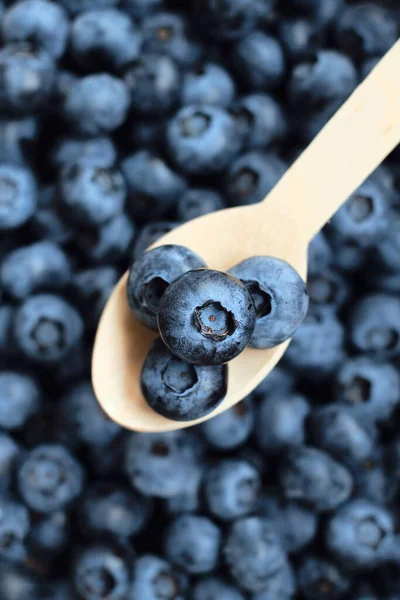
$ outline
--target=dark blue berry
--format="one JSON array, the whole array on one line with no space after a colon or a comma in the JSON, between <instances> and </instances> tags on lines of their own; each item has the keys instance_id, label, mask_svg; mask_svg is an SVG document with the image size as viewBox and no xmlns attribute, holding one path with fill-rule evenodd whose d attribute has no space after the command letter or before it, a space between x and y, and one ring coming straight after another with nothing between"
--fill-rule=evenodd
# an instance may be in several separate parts
<instances>
[{"instance_id":1,"label":"dark blue berry","mask_svg":"<svg viewBox=\"0 0 400 600\"><path fill-rule=\"evenodd\" d=\"M255 31L239 41L233 46L232 57L233 65L244 82L251 90L268 91L275 89L281 82L285 74L286 67L284 53L279 41L275 38L261 31Z\"/></svg>"},{"instance_id":2,"label":"dark blue berry","mask_svg":"<svg viewBox=\"0 0 400 600\"><path fill-rule=\"evenodd\" d=\"M188 72L185 76L182 83L181 99L183 105L197 105L201 104L212 105L227 107L231 104L235 96L235 84L228 71L219 65L214 63L206 63Z\"/></svg>"},{"instance_id":3,"label":"dark blue berry","mask_svg":"<svg viewBox=\"0 0 400 600\"><path fill-rule=\"evenodd\" d=\"M219 451L231 451L241 446L247 441L251 434L254 426L255 416L254 405L251 396L250 396L235 406L211 419L205 422L200 426L203 436L209 445Z\"/></svg>"},{"instance_id":4,"label":"dark blue berry","mask_svg":"<svg viewBox=\"0 0 400 600\"><path fill-rule=\"evenodd\" d=\"M227 367L224 365L208 367L189 364L179 359L171 353L160 339L154 342L143 364L141 374L141 386L144 397L151 408L158 413L170 419L178 421L186 421L201 418L213 411L222 401L226 395L227 385Z\"/></svg>"},{"instance_id":5,"label":"dark blue berry","mask_svg":"<svg viewBox=\"0 0 400 600\"><path fill-rule=\"evenodd\" d=\"M318 305L324 308L330 308L334 310L340 310L349 299L351 291L350 282L334 269L321 270L319 273L309 277L307 284L307 289L309 297L311 303Z\"/></svg>"},{"instance_id":6,"label":"dark blue berry","mask_svg":"<svg viewBox=\"0 0 400 600\"><path fill-rule=\"evenodd\" d=\"M6 489L10 482L16 466L20 453L20 449L15 440L8 433L0 433L0 488L4 490Z\"/></svg>"},{"instance_id":7,"label":"dark blue berry","mask_svg":"<svg viewBox=\"0 0 400 600\"><path fill-rule=\"evenodd\" d=\"M25 544L25 539L29 532L30 528L30 519L28 510L23 504L3 498L0 499L0 558L15 562L21 562L27 557L27 550Z\"/></svg>"},{"instance_id":8,"label":"dark blue berry","mask_svg":"<svg viewBox=\"0 0 400 600\"><path fill-rule=\"evenodd\" d=\"M197 269L184 274L168 287L161 300L158 316L158 324L161 336L168 347L179 358L192 364L209 365L217 365L225 363L237 356L247 345L253 333L256 317L254 305L250 295L243 284L231 275L208 269Z\"/></svg>"},{"instance_id":9,"label":"dark blue berry","mask_svg":"<svg viewBox=\"0 0 400 600\"><path fill-rule=\"evenodd\" d=\"M103 136L104 137L87 138L83 139L70 137L61 139L55 147L52 157L53 164L59 171L76 163L87 163L95 165L101 168L110 168L117 162L117 148L109 137Z\"/></svg>"},{"instance_id":10,"label":"dark blue berry","mask_svg":"<svg viewBox=\"0 0 400 600\"><path fill-rule=\"evenodd\" d=\"M314 237L310 243L308 251L308 271L310 276L319 275L321 271L324 271L333 265L334 257L333 252L323 231L321 231Z\"/></svg>"},{"instance_id":11,"label":"dark blue berry","mask_svg":"<svg viewBox=\"0 0 400 600\"><path fill-rule=\"evenodd\" d=\"M400 351L400 299L394 296L383 294L372 294L362 297L353 310L351 314L351 340L355 348L363 352L368 353L377 358L383 359L393 357L398 355Z\"/></svg>"},{"instance_id":12,"label":"dark blue berry","mask_svg":"<svg viewBox=\"0 0 400 600\"><path fill-rule=\"evenodd\" d=\"M252 600L290 600L294 597L297 588L295 575L292 568L289 563L284 565L270 577L266 586L261 592L252 595Z\"/></svg>"},{"instance_id":13,"label":"dark blue berry","mask_svg":"<svg viewBox=\"0 0 400 600\"><path fill-rule=\"evenodd\" d=\"M76 233L75 243L80 250L85 259L93 263L117 263L121 261L127 262L134 238L136 229L134 224L126 213L122 212L112 218L97 229L90 228L82 229Z\"/></svg>"},{"instance_id":14,"label":"dark blue berry","mask_svg":"<svg viewBox=\"0 0 400 600\"><path fill-rule=\"evenodd\" d=\"M169 56L182 67L189 67L198 61L202 52L202 48L193 38L192 32L189 29L189 22L180 14L168 12L158 12L145 19L142 24L143 40L143 47L145 52L156 53Z\"/></svg>"},{"instance_id":15,"label":"dark blue berry","mask_svg":"<svg viewBox=\"0 0 400 600\"><path fill-rule=\"evenodd\" d=\"M119 600L127 597L130 583L130 575L131 568L126 558L120 554L109 545L95 545L89 546L82 551L77 558L73 567L72 580L75 588L80 597L84 600Z\"/></svg>"},{"instance_id":16,"label":"dark blue berry","mask_svg":"<svg viewBox=\"0 0 400 600\"><path fill-rule=\"evenodd\" d=\"M179 225L179 222L167 221L156 221L142 227L136 239L133 254L134 260L139 259L142 253L146 250L156 241L161 237L169 232Z\"/></svg>"},{"instance_id":17,"label":"dark blue berry","mask_svg":"<svg viewBox=\"0 0 400 600\"><path fill-rule=\"evenodd\" d=\"M205 263L197 254L182 246L172 245L166 245L155 248L144 253L131 266L127 283L127 295L130 308L134 315L148 327L157 330L157 317L162 297L167 287L183 274L191 270L206 267Z\"/></svg>"},{"instance_id":18,"label":"dark blue berry","mask_svg":"<svg viewBox=\"0 0 400 600\"><path fill-rule=\"evenodd\" d=\"M118 282L119 276L118 270L112 266L100 266L78 272L73 276L72 283L72 287L74 291L81 300L82 304L82 311L86 317L86 323L96 327L107 301Z\"/></svg>"},{"instance_id":19,"label":"dark blue berry","mask_svg":"<svg viewBox=\"0 0 400 600\"><path fill-rule=\"evenodd\" d=\"M33 215L36 209L37 203L37 190L35 180L31 171L25 168L5 163L1 163L0 168L0 231L12 230L21 226L29 220Z\"/></svg>"},{"instance_id":20,"label":"dark blue berry","mask_svg":"<svg viewBox=\"0 0 400 600\"><path fill-rule=\"evenodd\" d=\"M34 151L36 140L39 130L39 121L34 117L26 117L21 119L10 119L8 118L0 119L0 163L7 162L22 166L33 164L35 155Z\"/></svg>"},{"instance_id":21,"label":"dark blue berry","mask_svg":"<svg viewBox=\"0 0 400 600\"><path fill-rule=\"evenodd\" d=\"M78 14L87 10L93 9L93 5L92 0L60 0L60 2L69 13L73 15ZM113 6L117 4L118 0L96 0L96 8L105 8ZM137 0L126 0L135 2Z\"/></svg>"},{"instance_id":22,"label":"dark blue berry","mask_svg":"<svg viewBox=\"0 0 400 600\"><path fill-rule=\"evenodd\" d=\"M32 378L19 372L7 371L0 371L0 426L5 429L12 430L20 428L27 422L29 418L39 411L41 402L41 391L36 381Z\"/></svg>"},{"instance_id":23,"label":"dark blue berry","mask_svg":"<svg viewBox=\"0 0 400 600\"><path fill-rule=\"evenodd\" d=\"M178 517L170 524L166 533L165 544L165 553L169 561L181 568L190 575L200 574L204 574L212 572L218 564L221 544L221 531L211 520L205 517L197 515L183 515Z\"/></svg>"},{"instance_id":24,"label":"dark blue berry","mask_svg":"<svg viewBox=\"0 0 400 600\"><path fill-rule=\"evenodd\" d=\"M35 553L51 555L58 554L65 549L70 540L70 523L66 511L60 510L44 516L40 521L35 523L30 533L29 540L29 545L33 548Z\"/></svg>"},{"instance_id":25,"label":"dark blue berry","mask_svg":"<svg viewBox=\"0 0 400 600\"><path fill-rule=\"evenodd\" d=\"M241 147L241 140L238 134L238 127L233 117L223 108L204 104L186 106L179 110L175 116L170 120L167 126L166 139L168 150L172 160L181 170L190 174L206 175L224 170L238 153Z\"/></svg>"},{"instance_id":26,"label":"dark blue berry","mask_svg":"<svg viewBox=\"0 0 400 600\"><path fill-rule=\"evenodd\" d=\"M208 188L191 188L182 194L179 199L177 205L177 212L178 218L182 221L187 221L224 208L224 201L221 195L215 190Z\"/></svg>"},{"instance_id":27,"label":"dark blue berry","mask_svg":"<svg viewBox=\"0 0 400 600\"><path fill-rule=\"evenodd\" d=\"M188 580L185 575L173 567L166 561L159 557L154 555L147 554L140 557L136 563L134 571L130 598L133 600L142 598L148 600L186 600L188 589Z\"/></svg>"},{"instance_id":28,"label":"dark blue berry","mask_svg":"<svg viewBox=\"0 0 400 600\"><path fill-rule=\"evenodd\" d=\"M320 558L315 556L306 556L302 561L297 572L297 579L300 591L303 597L307 600L319 600L323 598L327 600L334 600L342 598L348 593L351 585L350 579L332 562Z\"/></svg>"},{"instance_id":29,"label":"dark blue berry","mask_svg":"<svg viewBox=\"0 0 400 600\"><path fill-rule=\"evenodd\" d=\"M256 421L256 437L259 447L263 450L269 452L278 452L288 446L294 446L303 444L305 440L305 422L311 410L309 403L306 398L297 394L290 394L285 391L281 392L277 390L263 399L258 411Z\"/></svg>"},{"instance_id":30,"label":"dark blue berry","mask_svg":"<svg viewBox=\"0 0 400 600\"><path fill-rule=\"evenodd\" d=\"M230 269L229 273L241 280L250 294L254 303L257 318L255 328L249 346L256 348L271 348L285 341L293 335L305 317L308 307L308 297L306 285L296 270L284 261L277 258L259 256L246 259Z\"/></svg>"},{"instance_id":31,"label":"dark blue berry","mask_svg":"<svg viewBox=\"0 0 400 600\"><path fill-rule=\"evenodd\" d=\"M194 585L192 598L195 600L244 600L244 597L240 591L229 582L217 577L208 577L201 580Z\"/></svg>"},{"instance_id":32,"label":"dark blue berry","mask_svg":"<svg viewBox=\"0 0 400 600\"><path fill-rule=\"evenodd\" d=\"M258 0L229 0L222 2L215 2L212 0L201 1L197 0L198 19L203 28L205 34L211 36L217 40L232 40L240 38L246 35L253 30L263 13L269 10L271 3L267 0L264 4Z\"/></svg>"},{"instance_id":33,"label":"dark blue berry","mask_svg":"<svg viewBox=\"0 0 400 600\"><path fill-rule=\"evenodd\" d=\"M246 150L259 149L264 149L274 143L283 139L287 132L288 128L287 119L279 103L270 96L262 93L254 93L243 97L236 102L231 110L238 123L239 128L242 130L244 137L244 142Z\"/></svg>"}]
</instances>

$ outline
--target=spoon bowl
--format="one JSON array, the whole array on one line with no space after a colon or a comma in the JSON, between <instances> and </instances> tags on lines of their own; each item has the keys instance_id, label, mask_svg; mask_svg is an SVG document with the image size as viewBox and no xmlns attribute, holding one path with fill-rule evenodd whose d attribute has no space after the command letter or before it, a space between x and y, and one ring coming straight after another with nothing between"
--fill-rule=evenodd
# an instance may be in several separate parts
<instances>
[{"instance_id":1,"label":"spoon bowl","mask_svg":"<svg viewBox=\"0 0 400 600\"><path fill-rule=\"evenodd\" d=\"M210 268L225 271L248 257L260 255L274 256L287 261L305 278L307 266L306 256L309 241L347 199L397 145L400 140L400 86L398 79L400 64L400 42L397 42L286 173L262 203L256 205L227 209L195 219L166 234L153 245L176 244L188 247L200 255ZM205 420L229 408L247 396L280 360L290 342L268 350L247 349L229 364L228 394L217 409L202 419L190 422L175 422L158 415L145 403L140 386L140 373L145 356L156 334L147 329L133 317L129 310L126 295L127 274L125 273L111 296L101 319L94 347L92 374L94 388L99 401L106 413L122 426L136 431L153 432L179 429Z\"/></svg>"}]
</instances>

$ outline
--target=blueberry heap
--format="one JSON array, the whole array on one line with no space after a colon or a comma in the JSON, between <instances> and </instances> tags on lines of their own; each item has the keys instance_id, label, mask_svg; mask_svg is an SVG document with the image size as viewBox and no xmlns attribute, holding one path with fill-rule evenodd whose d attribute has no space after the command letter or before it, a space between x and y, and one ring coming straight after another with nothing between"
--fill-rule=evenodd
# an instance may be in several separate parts
<instances>
[{"instance_id":1,"label":"blueberry heap","mask_svg":"<svg viewBox=\"0 0 400 600\"><path fill-rule=\"evenodd\" d=\"M263 198L361 80L398 38L400 21L399 1L299 0L0 0L0 599L9 600L398 600L400 593L400 155L398 149L351 197L310 245L308 288L310 307L283 360L254 393L232 409L192 429L147 435L126 431L105 416L96 401L90 381L91 350L100 313L121 275L157 238L184 221L220 208L255 203ZM199 394L209 393L210 408L224 395L225 365L180 364L159 341L148 358L169 387L170 406L182 417L178 396L195 383L198 395L189 410L198 407ZM233 267L243 297L252 296L256 319L250 342L256 348L294 334L295 312L264 321L273 307L256 264ZM172 260L158 278L140 288L131 301L150 327L178 278L207 267L197 255L180 253L180 272L171 272ZM211 336L223 337L227 317L198 303L197 324L205 333L213 315ZM172 344L171 327L163 335Z\"/></svg>"}]
</instances>

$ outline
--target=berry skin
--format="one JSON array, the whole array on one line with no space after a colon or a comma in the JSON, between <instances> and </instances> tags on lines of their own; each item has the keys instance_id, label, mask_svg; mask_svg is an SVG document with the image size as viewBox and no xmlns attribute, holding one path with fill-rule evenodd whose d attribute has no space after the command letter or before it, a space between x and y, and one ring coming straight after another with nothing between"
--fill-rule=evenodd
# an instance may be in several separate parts
<instances>
[{"instance_id":1,"label":"berry skin","mask_svg":"<svg viewBox=\"0 0 400 600\"><path fill-rule=\"evenodd\" d=\"M238 355L248 343L253 333L256 315L253 302L244 285L231 275L208 269L197 269L183 275L167 288L161 300L158 316L158 326L163 340L172 352L184 361L201 365L217 365L224 364Z\"/></svg>"},{"instance_id":2,"label":"berry skin","mask_svg":"<svg viewBox=\"0 0 400 600\"><path fill-rule=\"evenodd\" d=\"M156 53L169 56L181 67L190 67L198 61L202 52L202 48L194 41L193 37L187 35L190 25L188 21L178 14L169 12L158 12L148 17L142 22L143 42L143 48L145 52Z\"/></svg>"},{"instance_id":3,"label":"berry skin","mask_svg":"<svg viewBox=\"0 0 400 600\"><path fill-rule=\"evenodd\" d=\"M180 79L179 69L171 58L162 54L146 53L140 56L137 60L133 62L125 72L124 77L125 84L130 93L132 107L137 114L144 116L162 115L174 109L178 103Z\"/></svg>"},{"instance_id":4,"label":"berry skin","mask_svg":"<svg viewBox=\"0 0 400 600\"><path fill-rule=\"evenodd\" d=\"M53 90L55 75L55 66L52 58L46 51L39 48L33 48L31 43L20 42L5 45L0 51L0 71L2 75L0 82L0 102L3 110L7 110L14 114L27 114L45 107Z\"/></svg>"},{"instance_id":5,"label":"berry skin","mask_svg":"<svg viewBox=\"0 0 400 600\"><path fill-rule=\"evenodd\" d=\"M190 575L201 574L206 574L212 572L216 567L219 557L221 542L221 533L218 527L209 519L205 517L196 515L182 515L170 524L166 533L165 542L165 553L169 561L181 568Z\"/></svg>"},{"instance_id":6,"label":"berry skin","mask_svg":"<svg viewBox=\"0 0 400 600\"><path fill-rule=\"evenodd\" d=\"M381 293L363 296L353 309L350 322L351 326L351 340L355 348L361 352L368 353L377 359L385 359L394 357L398 355L400 351L400 302L399 298Z\"/></svg>"},{"instance_id":7,"label":"berry skin","mask_svg":"<svg viewBox=\"0 0 400 600\"><path fill-rule=\"evenodd\" d=\"M36 183L32 173L28 169L10 164L0 163L0 195L1 199L0 208L0 232L16 229L26 223L33 215L36 209L37 203L37 192Z\"/></svg>"},{"instance_id":8,"label":"berry skin","mask_svg":"<svg viewBox=\"0 0 400 600\"><path fill-rule=\"evenodd\" d=\"M308 277L307 288L311 304L317 304L324 308L329 308L336 311L340 310L348 301L351 293L351 287L348 281L340 274L336 270L330 269Z\"/></svg>"},{"instance_id":9,"label":"berry skin","mask_svg":"<svg viewBox=\"0 0 400 600\"><path fill-rule=\"evenodd\" d=\"M117 160L117 149L110 138L105 135L100 137L90 138L84 139L68 137L60 140L55 147L52 157L52 161L56 169L60 172L65 168L71 166L77 162L77 157L79 163L86 162L93 164L99 167L108 168L113 166Z\"/></svg>"},{"instance_id":10,"label":"berry skin","mask_svg":"<svg viewBox=\"0 0 400 600\"><path fill-rule=\"evenodd\" d=\"M254 427L255 417L254 406L251 395L241 402L228 410L201 424L201 429L203 436L209 445L219 451L230 451L240 447L245 443L250 436Z\"/></svg>"},{"instance_id":11,"label":"berry skin","mask_svg":"<svg viewBox=\"0 0 400 600\"><path fill-rule=\"evenodd\" d=\"M303 502L314 508L317 512L324 511L332 511L349 498L352 492L353 482L351 474L339 463L335 461L322 451L306 446L289 448L283 459L279 474L281 487L284 497L290 500L295 500Z\"/></svg>"},{"instance_id":12,"label":"berry skin","mask_svg":"<svg viewBox=\"0 0 400 600\"><path fill-rule=\"evenodd\" d=\"M276 258L259 256L247 259L230 269L229 273L242 281L251 295L255 306L257 318L255 328L249 345L254 348L271 348L289 339L295 332L304 318L308 308L308 298L306 285L296 270L284 261Z\"/></svg>"},{"instance_id":13,"label":"berry skin","mask_svg":"<svg viewBox=\"0 0 400 600\"><path fill-rule=\"evenodd\" d=\"M76 559L73 569L72 578L74 586L79 596L84 600L119 600L127 597L130 581L130 570L127 559L120 555L118 551L109 546L99 544L86 547Z\"/></svg>"},{"instance_id":14,"label":"berry skin","mask_svg":"<svg viewBox=\"0 0 400 600\"><path fill-rule=\"evenodd\" d=\"M48 513L62 508L78 497L82 491L84 474L81 466L64 446L53 444L36 446L25 456L17 474L19 493L28 507L38 512Z\"/></svg>"},{"instance_id":15,"label":"berry skin","mask_svg":"<svg viewBox=\"0 0 400 600\"><path fill-rule=\"evenodd\" d=\"M234 459L224 459L207 470L204 481L203 488L206 503L211 514L218 519L228 522L247 515L253 511L259 496L261 488L261 483L259 475L254 467L245 461Z\"/></svg>"},{"instance_id":16,"label":"berry skin","mask_svg":"<svg viewBox=\"0 0 400 600\"><path fill-rule=\"evenodd\" d=\"M127 295L130 308L135 316L148 327L157 330L157 316L163 294L169 285L182 275L188 271L205 267L204 261L196 254L183 246L171 245L166 245L155 248L144 253L131 266L127 283Z\"/></svg>"},{"instance_id":17,"label":"berry skin","mask_svg":"<svg viewBox=\"0 0 400 600\"><path fill-rule=\"evenodd\" d=\"M140 223L166 216L174 210L178 199L184 194L186 187L186 182L177 172L173 171L161 157L149 151L142 150L125 158L121 164L121 169L127 183L128 193L127 209L134 219Z\"/></svg>"},{"instance_id":18,"label":"berry skin","mask_svg":"<svg viewBox=\"0 0 400 600\"><path fill-rule=\"evenodd\" d=\"M40 521L35 523L29 537L29 543L38 554L58 554L65 549L70 540L70 524L68 520L67 512L61 510L49 514L43 517Z\"/></svg>"},{"instance_id":19,"label":"berry skin","mask_svg":"<svg viewBox=\"0 0 400 600\"><path fill-rule=\"evenodd\" d=\"M127 192L125 181L120 171L114 168L106 168L83 162L79 162L67 167L61 174L59 189L58 208L61 215L72 224L91 227L98 227L109 221L123 210Z\"/></svg>"},{"instance_id":20,"label":"berry skin","mask_svg":"<svg viewBox=\"0 0 400 600\"><path fill-rule=\"evenodd\" d=\"M252 151L244 154L232 163L225 178L224 187L224 192L230 205L235 206L253 204L262 201L273 188L286 171L286 164L274 154L261 152Z\"/></svg>"},{"instance_id":21,"label":"berry skin","mask_svg":"<svg viewBox=\"0 0 400 600\"><path fill-rule=\"evenodd\" d=\"M185 491L188 479L195 476L198 469L199 449L191 434L186 431L175 431L167 433L145 434L139 433L130 435L125 450L125 471L133 487L145 495L166 498L172 497Z\"/></svg>"},{"instance_id":22,"label":"berry skin","mask_svg":"<svg viewBox=\"0 0 400 600\"><path fill-rule=\"evenodd\" d=\"M252 600L290 600L295 596L296 590L296 579L293 570L289 564L285 564L282 568L272 575L269 579L266 588L260 592L252 595Z\"/></svg>"},{"instance_id":23,"label":"berry skin","mask_svg":"<svg viewBox=\"0 0 400 600\"><path fill-rule=\"evenodd\" d=\"M185 75L182 85L181 96L182 105L197 105L202 104L226 107L230 106L234 99L235 95L235 84L229 73L219 65L214 63L206 63Z\"/></svg>"},{"instance_id":24,"label":"berry skin","mask_svg":"<svg viewBox=\"0 0 400 600\"><path fill-rule=\"evenodd\" d=\"M9 371L0 371L0 426L5 429L10 430L18 429L24 426L28 419L39 411L41 403L41 391L36 381L30 377L21 373Z\"/></svg>"},{"instance_id":25,"label":"berry skin","mask_svg":"<svg viewBox=\"0 0 400 600\"><path fill-rule=\"evenodd\" d=\"M74 275L71 283L74 292L80 299L82 303L82 310L85 315L85 322L87 327L91 326L93 329L97 328L98 323L107 301L118 282L119 278L119 273L116 267L110 266L100 266L78 272Z\"/></svg>"},{"instance_id":26,"label":"berry skin","mask_svg":"<svg viewBox=\"0 0 400 600\"><path fill-rule=\"evenodd\" d=\"M83 324L80 316L74 308L63 299L54 295L43 294L30 297L17 309L14 322L14 336L18 347L26 358L44 364L55 363L62 360L79 342L83 333Z\"/></svg>"},{"instance_id":27,"label":"berry skin","mask_svg":"<svg viewBox=\"0 0 400 600\"><path fill-rule=\"evenodd\" d=\"M139 57L141 42L141 36L130 18L122 12L113 8L86 11L77 16L73 23L71 31L71 53L77 62L90 72L97 71L118 71Z\"/></svg>"},{"instance_id":28,"label":"berry skin","mask_svg":"<svg viewBox=\"0 0 400 600\"><path fill-rule=\"evenodd\" d=\"M317 276L322 272L330 268L332 265L334 259L332 250L324 232L321 231L311 240L308 251L308 272L310 276Z\"/></svg>"},{"instance_id":29,"label":"berry skin","mask_svg":"<svg viewBox=\"0 0 400 600\"><path fill-rule=\"evenodd\" d=\"M75 15L85 11L93 9L92 0L60 0L60 2L64 7L71 15ZM117 4L117 0L97 0L96 4L96 8L105 8L113 6Z\"/></svg>"},{"instance_id":30,"label":"berry skin","mask_svg":"<svg viewBox=\"0 0 400 600\"><path fill-rule=\"evenodd\" d=\"M0 119L0 163L6 162L24 166L34 163L34 150L33 150L39 130L39 121L34 117L27 117L19 119L13 119L9 118Z\"/></svg>"},{"instance_id":31,"label":"berry skin","mask_svg":"<svg viewBox=\"0 0 400 600\"><path fill-rule=\"evenodd\" d=\"M90 228L81 230L76 237L75 242L85 258L95 264L104 263L116 263L129 260L129 254L134 238L136 229L134 223L123 211L112 218L97 229Z\"/></svg>"},{"instance_id":32,"label":"berry skin","mask_svg":"<svg viewBox=\"0 0 400 600\"><path fill-rule=\"evenodd\" d=\"M289 446L294 446L303 444L305 440L305 422L311 411L309 403L304 397L298 394L291 394L278 391L264 397L260 405L256 420L256 438L258 445L263 451L272 452L278 452Z\"/></svg>"},{"instance_id":33,"label":"berry skin","mask_svg":"<svg viewBox=\"0 0 400 600\"><path fill-rule=\"evenodd\" d=\"M235 103L231 111L244 135L244 144L246 150L263 149L275 142L279 141L286 135L288 128L288 124L287 119L280 105L271 96L261 93L256 93L245 96Z\"/></svg>"},{"instance_id":34,"label":"berry skin","mask_svg":"<svg viewBox=\"0 0 400 600\"><path fill-rule=\"evenodd\" d=\"M16 562L21 562L26 558L27 552L25 545L25 539L29 532L30 528L30 520L28 511L23 504L1 498L0 501L0 557L6 560Z\"/></svg>"},{"instance_id":35,"label":"berry skin","mask_svg":"<svg viewBox=\"0 0 400 600\"><path fill-rule=\"evenodd\" d=\"M224 208L224 201L221 195L213 189L207 188L192 188L185 191L178 200L177 209L178 218L182 221L188 221Z\"/></svg>"},{"instance_id":36,"label":"berry skin","mask_svg":"<svg viewBox=\"0 0 400 600\"><path fill-rule=\"evenodd\" d=\"M175 228L180 223L171 221L155 221L157 222L150 223L142 227L136 239L133 255L134 260L138 259L155 241Z\"/></svg>"},{"instance_id":37,"label":"berry skin","mask_svg":"<svg viewBox=\"0 0 400 600\"><path fill-rule=\"evenodd\" d=\"M71 264L65 252L57 244L44 240L31 245L19 248L8 254L1 264L0 273L0 281L3 288L13 299L23 300L33 293L46 289L56 289L65 286L71 279Z\"/></svg>"},{"instance_id":38,"label":"berry skin","mask_svg":"<svg viewBox=\"0 0 400 600\"><path fill-rule=\"evenodd\" d=\"M391 513L384 508L363 499L355 499L343 506L331 517L326 530L326 544L329 551L335 559L345 564L347 568L364 568L376 567L387 559L390 554L393 542L394 525Z\"/></svg>"},{"instance_id":39,"label":"berry skin","mask_svg":"<svg viewBox=\"0 0 400 600\"><path fill-rule=\"evenodd\" d=\"M279 537L276 533L273 524L269 520L258 517L246 517L235 521L229 531L224 545L223 552L228 569L233 579L241 589L252 593L261 592L267 587L277 572L286 566L286 556L281 544Z\"/></svg>"},{"instance_id":40,"label":"berry skin","mask_svg":"<svg viewBox=\"0 0 400 600\"><path fill-rule=\"evenodd\" d=\"M6 43L13 42L29 42L45 50L51 56L56 59L60 58L64 54L68 39L69 31L69 22L66 14L62 7L48 0L22 0L13 4L6 12L3 18L2 29L3 39Z\"/></svg>"},{"instance_id":41,"label":"berry skin","mask_svg":"<svg viewBox=\"0 0 400 600\"><path fill-rule=\"evenodd\" d=\"M132 600L186 600L188 589L188 580L185 575L173 567L166 561L154 555L147 554L140 557L136 563L133 576L133 581L129 598Z\"/></svg>"},{"instance_id":42,"label":"berry skin","mask_svg":"<svg viewBox=\"0 0 400 600\"><path fill-rule=\"evenodd\" d=\"M334 563L312 556L306 556L301 563L297 573L298 584L302 595L307 600L319 600L323 598L327 600L334 600L342 598L348 593L351 584L349 578L340 571Z\"/></svg>"},{"instance_id":43,"label":"berry skin","mask_svg":"<svg viewBox=\"0 0 400 600\"><path fill-rule=\"evenodd\" d=\"M235 44L232 55L233 64L239 75L248 87L253 91L269 91L275 89L281 82L285 74L286 67L284 54L281 46L277 39L260 31L256 31L251 33L246 37Z\"/></svg>"},{"instance_id":44,"label":"berry skin","mask_svg":"<svg viewBox=\"0 0 400 600\"><path fill-rule=\"evenodd\" d=\"M196 5L199 23L201 24L206 34L217 40L232 40L239 39L246 35L253 30L262 14L270 8L271 3L267 0L264 4L258 0L232 0L222 3L216 3L211 0L198 0Z\"/></svg>"},{"instance_id":45,"label":"berry skin","mask_svg":"<svg viewBox=\"0 0 400 600\"><path fill-rule=\"evenodd\" d=\"M20 449L15 440L8 433L0 433L0 486L4 491L9 485L17 463L20 453Z\"/></svg>"},{"instance_id":46,"label":"berry skin","mask_svg":"<svg viewBox=\"0 0 400 600\"><path fill-rule=\"evenodd\" d=\"M143 394L150 407L158 413L170 419L178 421L186 421L201 418L213 411L222 401L226 395L227 385L227 369L226 365L207 367L188 364L177 358L168 350L160 338L153 343L142 367L141 378L141 386Z\"/></svg>"},{"instance_id":47,"label":"berry skin","mask_svg":"<svg viewBox=\"0 0 400 600\"><path fill-rule=\"evenodd\" d=\"M65 117L78 132L87 136L98 136L115 130L125 121L130 104L128 89L122 80L106 73L100 73L86 76L72 83L66 95L64 110Z\"/></svg>"},{"instance_id":48,"label":"berry skin","mask_svg":"<svg viewBox=\"0 0 400 600\"><path fill-rule=\"evenodd\" d=\"M192 600L244 600L244 597L240 591L230 583L220 578L214 577L207 577L196 583L193 589Z\"/></svg>"},{"instance_id":49,"label":"berry skin","mask_svg":"<svg viewBox=\"0 0 400 600\"><path fill-rule=\"evenodd\" d=\"M222 171L229 165L240 150L242 142L238 133L238 128L234 119L227 111L220 107L208 105L192 105L181 108L167 125L166 138L167 147L172 161L184 172L194 175L205 175Z\"/></svg>"}]
</instances>

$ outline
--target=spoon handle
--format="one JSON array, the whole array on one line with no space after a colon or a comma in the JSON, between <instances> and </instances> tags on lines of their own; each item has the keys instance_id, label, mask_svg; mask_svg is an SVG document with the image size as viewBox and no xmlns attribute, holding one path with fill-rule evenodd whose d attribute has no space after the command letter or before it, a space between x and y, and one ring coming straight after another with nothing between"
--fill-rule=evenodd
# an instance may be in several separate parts
<instances>
[{"instance_id":1,"label":"spoon handle","mask_svg":"<svg viewBox=\"0 0 400 600\"><path fill-rule=\"evenodd\" d=\"M384 57L369 76L361 83L350 97L292 166L268 196L259 206L263 214L261 219L277 218L288 233L292 230L295 237L303 236L303 242L309 242L312 238L346 200L400 142L400 41L398 41Z\"/></svg>"}]
</instances>

